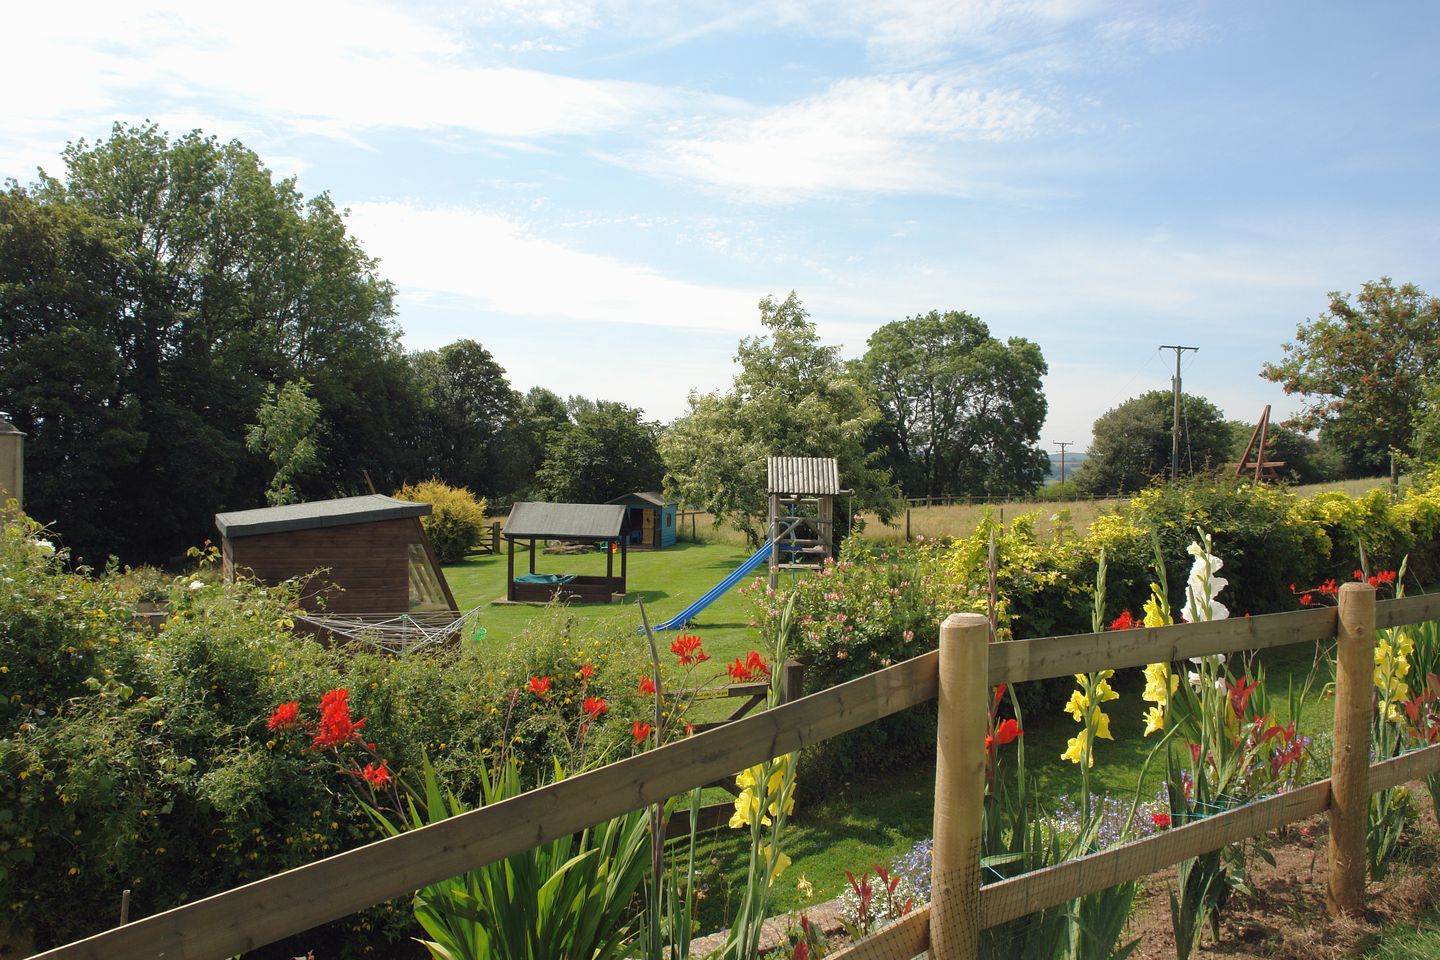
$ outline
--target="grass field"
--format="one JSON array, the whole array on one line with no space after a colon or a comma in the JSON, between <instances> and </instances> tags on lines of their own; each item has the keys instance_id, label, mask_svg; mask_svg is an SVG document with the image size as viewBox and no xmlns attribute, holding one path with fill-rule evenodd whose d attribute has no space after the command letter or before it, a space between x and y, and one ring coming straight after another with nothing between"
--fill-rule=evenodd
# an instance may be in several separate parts
<instances>
[{"instance_id":1,"label":"grass field","mask_svg":"<svg viewBox=\"0 0 1440 960\"><path fill-rule=\"evenodd\" d=\"M627 629L638 628L641 622L637 601L642 602L652 623L660 622L678 613L739 566L751 553L741 544L713 543L679 543L665 550L633 552L628 555L627 581L630 592L623 604L573 605L570 610L592 622L613 622ZM538 607L527 605L488 605L506 594L507 557L503 554L496 556L474 556L461 563L443 567L461 610L485 604L478 621L488 632L485 643L497 651L504 650L529 621L537 615ZM735 587L704 611L690 630L703 636L706 648L718 663L741 655L758 645L758 636L750 625L749 601ZM580 554L538 555L536 569L544 573L604 574L606 559L601 551ZM517 572L528 569L528 554L516 551Z\"/></svg>"}]
</instances>

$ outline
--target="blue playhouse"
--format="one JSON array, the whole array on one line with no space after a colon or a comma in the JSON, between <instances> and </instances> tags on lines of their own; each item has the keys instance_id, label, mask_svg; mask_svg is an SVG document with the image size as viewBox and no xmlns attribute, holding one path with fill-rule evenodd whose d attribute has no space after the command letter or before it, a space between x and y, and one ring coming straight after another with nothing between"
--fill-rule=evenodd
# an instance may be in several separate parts
<instances>
[{"instance_id":1,"label":"blue playhouse","mask_svg":"<svg viewBox=\"0 0 1440 960\"><path fill-rule=\"evenodd\" d=\"M625 507L628 528L627 545L643 549L658 549L675 545L676 539L677 505L675 501L667 499L657 492L633 492L614 499L608 503Z\"/></svg>"}]
</instances>

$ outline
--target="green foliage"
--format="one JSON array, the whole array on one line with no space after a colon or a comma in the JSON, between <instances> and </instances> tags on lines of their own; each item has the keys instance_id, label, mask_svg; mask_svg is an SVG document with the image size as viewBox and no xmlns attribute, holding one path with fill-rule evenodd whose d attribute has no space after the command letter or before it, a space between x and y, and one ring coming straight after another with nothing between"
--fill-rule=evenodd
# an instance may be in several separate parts
<instances>
[{"instance_id":1,"label":"green foliage","mask_svg":"<svg viewBox=\"0 0 1440 960\"><path fill-rule=\"evenodd\" d=\"M657 447L660 424L642 420L643 411L618 403L601 401L577 413L573 423L555 425L550 432L544 462L534 479L537 491L542 498L559 502L604 503L630 492L656 490L660 487L664 470Z\"/></svg>"},{"instance_id":2,"label":"green foliage","mask_svg":"<svg viewBox=\"0 0 1440 960\"><path fill-rule=\"evenodd\" d=\"M635 936L636 916L630 907L648 868L649 838L648 811L641 809L423 889L415 895L415 916L430 939L421 941L435 960L617 960ZM468 806L444 789L428 761L421 766L420 791L409 798L402 820L394 821L377 812L376 819L390 836L466 813ZM483 800L487 806L517 796L524 790L518 766L512 759L483 777Z\"/></svg>"},{"instance_id":3,"label":"green foliage","mask_svg":"<svg viewBox=\"0 0 1440 960\"><path fill-rule=\"evenodd\" d=\"M1077 486L1091 495L1105 495L1140 490L1156 477L1168 474L1172 458L1174 397L1171 391L1155 390L1124 402L1095 421L1088 457L1074 475ZM1232 435L1219 410L1205 398L1182 393L1181 400L1180 474L1189 475L1226 462L1231 453Z\"/></svg>"},{"instance_id":4,"label":"green foliage","mask_svg":"<svg viewBox=\"0 0 1440 960\"><path fill-rule=\"evenodd\" d=\"M172 140L155 126L115 127L106 141L72 143L66 150L64 180L44 176L30 191L14 186L0 196L0 404L27 435L28 506L39 515L60 518L65 541L84 557L119 554L132 561L168 559L210 530L216 508L258 501L273 472L245 453L245 435L268 385L306 379L337 444L327 461L333 483L357 482L363 465L380 479L395 472L409 452L393 439L413 433L408 375L392 321L392 290L356 243L328 195L303 198L292 179L275 179L252 150L194 133Z\"/></svg>"},{"instance_id":5,"label":"green foliage","mask_svg":"<svg viewBox=\"0 0 1440 960\"><path fill-rule=\"evenodd\" d=\"M274 474L266 490L266 500L272 506L293 503L300 499L293 483L320 467L320 447L318 437L321 431L320 404L310 395L311 383L303 378L288 382L277 392L273 384L267 385L264 397L256 412L256 421L246 429L246 446L251 452L266 455L274 466Z\"/></svg>"},{"instance_id":6,"label":"green foliage","mask_svg":"<svg viewBox=\"0 0 1440 960\"><path fill-rule=\"evenodd\" d=\"M853 537L844 543L839 561L827 561L816 574L796 579L772 595L762 579L742 589L753 598L755 621L764 635L774 635L787 604L794 602L794 625L789 654L806 662L805 687L812 691L838 684L931 650L938 646L938 610L983 609L983 599L969 586L947 577L941 565L942 547L937 543L881 546ZM820 789L934 749L934 710L924 706L867 726L808 750L802 777Z\"/></svg>"},{"instance_id":7,"label":"green foliage","mask_svg":"<svg viewBox=\"0 0 1440 960\"><path fill-rule=\"evenodd\" d=\"M422 524L440 563L456 563L462 561L471 549L480 542L486 523L486 503L483 498L477 499L470 490L451 486L437 479L402 486L394 495L398 499L420 503L429 503L432 507L432 513L421 517Z\"/></svg>"},{"instance_id":8,"label":"green foliage","mask_svg":"<svg viewBox=\"0 0 1440 960\"><path fill-rule=\"evenodd\" d=\"M1314 320L1297 326L1296 342L1284 344L1285 359L1264 366L1260 375L1305 398L1306 406L1296 421L1303 428L1323 428L1322 435L1334 441L1345 453L1348 463L1373 469L1389 469L1392 454L1412 454L1427 379L1440 363L1440 301L1412 284L1395 285L1389 277L1366 283L1358 297L1332 291L1327 310Z\"/></svg>"},{"instance_id":9,"label":"green foliage","mask_svg":"<svg viewBox=\"0 0 1440 960\"><path fill-rule=\"evenodd\" d=\"M414 773L427 752L445 785L461 797L479 799L483 771L508 755L529 784L550 777L556 756L576 770L629 748L628 727L644 707L634 694L636 639L617 627L603 633L581 630L562 608L546 612L501 658L481 657L468 642L397 658L355 645L326 648L290 631L295 588L265 589L252 583L216 584L208 573L179 577L168 588L169 617L156 633L135 628L130 613L142 585L131 577L91 579L62 569L33 524L14 518L0 527L0 662L9 698L0 707L0 898L12 906L11 927L32 931L41 949L111 927L122 888L133 890L132 916L142 916L376 839L379 833L361 805L354 778L339 774L301 737L266 729L275 707L296 700L308 711L328 689L345 688L366 732L400 777ZM339 923L318 941L354 945L399 935L407 914L391 903ZM578 738L584 696L604 696L611 707ZM545 703L527 691L532 675L553 678Z\"/></svg>"},{"instance_id":10,"label":"green foliage","mask_svg":"<svg viewBox=\"0 0 1440 960\"><path fill-rule=\"evenodd\" d=\"M1030 493L1039 485L1049 466L1048 456L1036 446L1047 408L1041 381L1048 368L1036 343L1016 337L1004 343L991 336L984 322L964 312L933 312L884 325L868 339L869 348L857 368L886 418L878 430L888 441L891 469L908 496L935 496L959 493L993 495Z\"/></svg>"},{"instance_id":11,"label":"green foliage","mask_svg":"<svg viewBox=\"0 0 1440 960\"><path fill-rule=\"evenodd\" d=\"M854 510L875 512L887 523L899 504L888 474L866 449L866 437L882 416L863 388L842 366L837 347L822 345L797 296L792 292L782 303L768 297L760 302L760 319L766 334L741 340L736 358L741 368L729 393L691 394L688 413L675 422L659 440L668 489L685 504L706 510L758 543L767 518L766 461L769 456L836 457L842 484L854 490Z\"/></svg>"},{"instance_id":12,"label":"green foliage","mask_svg":"<svg viewBox=\"0 0 1440 960\"><path fill-rule=\"evenodd\" d=\"M511 387L502 368L487 349L474 340L464 339L437 349L410 354L409 363L417 382L423 410L418 439L424 460L422 465L430 474L483 495L493 496L511 490L500 482L507 446L502 437L515 426L521 399Z\"/></svg>"}]
</instances>

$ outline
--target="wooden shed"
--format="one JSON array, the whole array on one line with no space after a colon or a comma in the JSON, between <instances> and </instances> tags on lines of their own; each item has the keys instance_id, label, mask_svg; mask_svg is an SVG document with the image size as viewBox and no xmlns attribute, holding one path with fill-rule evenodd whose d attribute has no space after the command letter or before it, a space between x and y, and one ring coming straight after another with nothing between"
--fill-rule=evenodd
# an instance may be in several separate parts
<instances>
[{"instance_id":1,"label":"wooden shed","mask_svg":"<svg viewBox=\"0 0 1440 960\"><path fill-rule=\"evenodd\" d=\"M507 560L508 585L506 599L511 602L547 602L556 597L582 603L610 603L615 595L626 593L627 537L627 508L614 504L583 504L520 502L513 505L501 535L508 543ZM606 576L538 573L535 565L540 541L586 544L606 544L619 548L606 550ZM516 541L526 541L529 548L529 573L517 576L515 570ZM618 577L613 573L617 552L620 569Z\"/></svg>"},{"instance_id":2,"label":"wooden shed","mask_svg":"<svg viewBox=\"0 0 1440 960\"><path fill-rule=\"evenodd\" d=\"M675 501L669 501L657 492L634 492L613 499L610 503L626 507L628 532L626 538L629 545L640 548L657 549L673 545L676 541L676 521L677 505Z\"/></svg>"},{"instance_id":3,"label":"wooden shed","mask_svg":"<svg viewBox=\"0 0 1440 960\"><path fill-rule=\"evenodd\" d=\"M327 613L350 614L459 612L419 518L432 512L429 504L407 502L379 494L216 514L215 522L222 538L222 576L229 582L239 573L271 585L321 569L307 587L301 602L309 611L322 607Z\"/></svg>"}]
</instances>

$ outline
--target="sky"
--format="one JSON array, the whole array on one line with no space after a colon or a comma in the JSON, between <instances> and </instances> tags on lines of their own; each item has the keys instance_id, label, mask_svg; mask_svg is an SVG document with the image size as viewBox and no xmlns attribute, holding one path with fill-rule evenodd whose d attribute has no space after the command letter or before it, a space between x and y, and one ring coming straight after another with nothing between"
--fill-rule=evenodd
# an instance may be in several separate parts
<instances>
[{"instance_id":1,"label":"sky","mask_svg":"<svg viewBox=\"0 0 1440 960\"><path fill-rule=\"evenodd\" d=\"M0 59L0 176L30 183L38 167L61 176L66 142L106 138L112 124L152 121L176 137L194 128L253 148L272 171L349 209L348 227L397 289L397 317L407 348L424 350L469 337L489 348L515 385L626 402L665 422L686 412L688 393L728 387L738 339L759 334L758 300L796 291L825 341L858 358L877 327L934 309L971 312L997 336L1037 342L1049 365L1043 446L1087 447L1093 420L1130 397L1170 386L1175 355L1161 344L1184 344L1183 388L1252 423L1268 402L1281 419L1298 406L1258 372L1329 299L1386 275L1440 294L1440 202L1434 157L1440 156L1440 5L1427 2L1188 2L1073 0L654 2L647 0L495 0L488 2L21 3L5 0L6 56Z\"/></svg>"}]
</instances>

